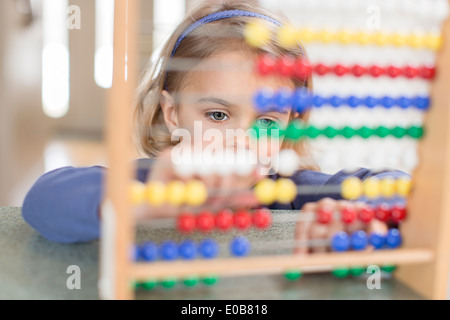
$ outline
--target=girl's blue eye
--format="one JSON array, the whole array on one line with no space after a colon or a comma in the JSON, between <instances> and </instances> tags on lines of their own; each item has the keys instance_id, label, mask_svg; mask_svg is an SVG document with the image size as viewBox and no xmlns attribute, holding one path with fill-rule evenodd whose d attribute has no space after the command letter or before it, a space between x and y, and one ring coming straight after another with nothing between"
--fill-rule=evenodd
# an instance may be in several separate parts
<instances>
[{"instance_id":1,"label":"girl's blue eye","mask_svg":"<svg viewBox=\"0 0 450 320\"><path fill-rule=\"evenodd\" d=\"M228 119L228 116L223 112L216 111L214 112L208 112L207 115L210 118L215 121L224 121Z\"/></svg>"},{"instance_id":2,"label":"girl's blue eye","mask_svg":"<svg viewBox=\"0 0 450 320\"><path fill-rule=\"evenodd\" d=\"M262 118L264 119L259 119L258 118L257 123L260 128L264 128L268 129L273 127L276 124L274 120L266 119L268 118Z\"/></svg>"}]
</instances>

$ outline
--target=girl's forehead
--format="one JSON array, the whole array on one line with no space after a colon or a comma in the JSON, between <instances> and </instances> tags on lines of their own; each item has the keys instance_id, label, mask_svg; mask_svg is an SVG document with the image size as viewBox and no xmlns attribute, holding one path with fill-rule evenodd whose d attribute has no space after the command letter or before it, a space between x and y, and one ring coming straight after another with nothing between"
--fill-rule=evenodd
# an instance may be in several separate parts
<instances>
[{"instance_id":1,"label":"girl's forehead","mask_svg":"<svg viewBox=\"0 0 450 320\"><path fill-rule=\"evenodd\" d=\"M255 92L263 87L267 87L275 89L282 87L294 87L294 83L290 79L277 76L264 76L256 72L255 63L257 55L245 50L240 51L229 51L216 54L205 59L189 72L187 78L186 89L190 90L194 89L201 92L208 92L216 90L221 92L226 91L248 93Z\"/></svg>"}]
</instances>

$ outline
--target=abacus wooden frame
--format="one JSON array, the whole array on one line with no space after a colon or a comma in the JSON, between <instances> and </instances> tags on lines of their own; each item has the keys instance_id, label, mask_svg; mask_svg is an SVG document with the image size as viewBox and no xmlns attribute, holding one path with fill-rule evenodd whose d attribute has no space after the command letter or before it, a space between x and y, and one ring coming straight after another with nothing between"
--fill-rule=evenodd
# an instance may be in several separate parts
<instances>
[{"instance_id":1,"label":"abacus wooden frame","mask_svg":"<svg viewBox=\"0 0 450 320\"><path fill-rule=\"evenodd\" d=\"M446 21L442 29L444 45L437 57L437 76L433 83L431 93L432 105L424 120L426 135L419 145L420 163L413 175L413 189L408 201L408 219L402 223L403 247L395 250L384 250L368 253L353 252L318 254L302 257L293 255L220 259L208 261L141 263L134 262L129 253L133 246L135 228L131 214L131 206L126 196L133 176L131 141L131 118L134 93L137 83L138 6L139 0L115 0L114 79L109 102L107 124L107 136L109 167L107 178L105 203L101 210L102 228L100 259L100 296L104 299L134 299L134 289L130 285L131 281L170 276L184 277L193 274L213 273L224 276L280 272L290 268L339 266L343 264L362 265L389 263L399 265L395 277L425 297L431 299L447 299L447 293L450 251L450 195L450 140L450 73L439 70L450 70L450 19Z\"/></svg>"}]
</instances>

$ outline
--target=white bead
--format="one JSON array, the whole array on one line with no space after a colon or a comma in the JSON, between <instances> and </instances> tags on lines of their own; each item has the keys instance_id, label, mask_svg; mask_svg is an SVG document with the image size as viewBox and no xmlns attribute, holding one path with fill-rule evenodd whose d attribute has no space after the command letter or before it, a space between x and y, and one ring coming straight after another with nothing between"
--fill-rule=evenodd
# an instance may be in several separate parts
<instances>
[{"instance_id":1,"label":"white bead","mask_svg":"<svg viewBox=\"0 0 450 320\"><path fill-rule=\"evenodd\" d=\"M236 152L235 157L234 172L238 175L243 176L250 175L254 169L257 163L257 158L255 153L249 150L248 150L241 149Z\"/></svg>"},{"instance_id":2,"label":"white bead","mask_svg":"<svg viewBox=\"0 0 450 320\"><path fill-rule=\"evenodd\" d=\"M273 170L282 176L291 176L297 171L299 167L300 159L296 152L291 149L283 149L276 155L272 159L272 166Z\"/></svg>"},{"instance_id":3,"label":"white bead","mask_svg":"<svg viewBox=\"0 0 450 320\"><path fill-rule=\"evenodd\" d=\"M196 169L192 160L192 159L190 155L188 156L184 156L178 159L173 159L172 164L172 166L176 174L180 177L184 178L189 177L195 174Z\"/></svg>"}]
</instances>

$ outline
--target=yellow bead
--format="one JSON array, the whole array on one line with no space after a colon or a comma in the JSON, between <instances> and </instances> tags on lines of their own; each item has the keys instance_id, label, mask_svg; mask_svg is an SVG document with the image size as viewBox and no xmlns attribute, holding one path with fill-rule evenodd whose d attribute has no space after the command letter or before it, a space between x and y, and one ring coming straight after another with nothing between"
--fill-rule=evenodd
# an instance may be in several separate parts
<instances>
[{"instance_id":1,"label":"yellow bead","mask_svg":"<svg viewBox=\"0 0 450 320\"><path fill-rule=\"evenodd\" d=\"M381 195L388 198L393 196L395 195L396 187L395 179L393 178L384 178L380 180L380 191Z\"/></svg>"},{"instance_id":2,"label":"yellow bead","mask_svg":"<svg viewBox=\"0 0 450 320\"><path fill-rule=\"evenodd\" d=\"M406 35L399 33L396 34L392 36L392 41L394 45L401 47L401 46L405 46L408 42L408 37Z\"/></svg>"},{"instance_id":3,"label":"yellow bead","mask_svg":"<svg viewBox=\"0 0 450 320\"><path fill-rule=\"evenodd\" d=\"M269 42L271 38L271 31L265 22L257 20L259 21L254 21L248 24L247 25L245 31L244 36L248 44L249 44L257 48L259 48L263 46Z\"/></svg>"},{"instance_id":4,"label":"yellow bead","mask_svg":"<svg viewBox=\"0 0 450 320\"><path fill-rule=\"evenodd\" d=\"M357 42L362 45L366 45L372 41L372 35L368 33L362 32L361 32L356 35L355 36Z\"/></svg>"},{"instance_id":5,"label":"yellow bead","mask_svg":"<svg viewBox=\"0 0 450 320\"><path fill-rule=\"evenodd\" d=\"M317 39L325 43L327 43L332 42L335 38L335 34L332 33L326 30L324 30L317 33Z\"/></svg>"},{"instance_id":6,"label":"yellow bead","mask_svg":"<svg viewBox=\"0 0 450 320\"><path fill-rule=\"evenodd\" d=\"M299 42L310 42L314 40L315 40L315 33L309 29L306 28L304 29L299 30L298 34L298 38Z\"/></svg>"},{"instance_id":7,"label":"yellow bead","mask_svg":"<svg viewBox=\"0 0 450 320\"><path fill-rule=\"evenodd\" d=\"M183 182L179 181L172 181L167 184L166 191L166 198L168 203L173 206L179 206L185 203L186 199L186 186Z\"/></svg>"},{"instance_id":8,"label":"yellow bead","mask_svg":"<svg viewBox=\"0 0 450 320\"><path fill-rule=\"evenodd\" d=\"M207 189L204 183L198 180L191 180L193 181L189 181L186 185L186 202L188 205L195 206L199 206L205 203L208 197L208 194Z\"/></svg>"},{"instance_id":9,"label":"yellow bead","mask_svg":"<svg viewBox=\"0 0 450 320\"><path fill-rule=\"evenodd\" d=\"M283 48L292 48L298 46L297 35L297 30L291 25L283 25L279 30L277 34L277 38L280 44Z\"/></svg>"},{"instance_id":10,"label":"yellow bead","mask_svg":"<svg viewBox=\"0 0 450 320\"><path fill-rule=\"evenodd\" d=\"M347 44L352 42L354 39L354 34L351 33L347 31L339 31L336 36L338 41L343 44Z\"/></svg>"},{"instance_id":11,"label":"yellow bead","mask_svg":"<svg viewBox=\"0 0 450 320\"><path fill-rule=\"evenodd\" d=\"M381 46L385 46L385 45L389 44L392 38L388 34L380 32L373 35L373 41L377 44Z\"/></svg>"},{"instance_id":12,"label":"yellow bead","mask_svg":"<svg viewBox=\"0 0 450 320\"><path fill-rule=\"evenodd\" d=\"M129 199L131 203L131 204L136 205L142 204L145 200L145 184L138 181L133 181L135 182L132 182L130 187L129 190Z\"/></svg>"},{"instance_id":13,"label":"yellow bead","mask_svg":"<svg viewBox=\"0 0 450 320\"><path fill-rule=\"evenodd\" d=\"M159 181L152 181L147 184L146 189L146 195L147 203L151 206L160 206L164 204L166 200L166 188L165 184Z\"/></svg>"},{"instance_id":14,"label":"yellow bead","mask_svg":"<svg viewBox=\"0 0 450 320\"><path fill-rule=\"evenodd\" d=\"M425 46L425 37L421 35L417 34L409 36L409 43L412 47L416 48L420 48L424 46Z\"/></svg>"},{"instance_id":15,"label":"yellow bead","mask_svg":"<svg viewBox=\"0 0 450 320\"><path fill-rule=\"evenodd\" d=\"M401 196L405 197L409 196L411 190L412 184L410 179L406 178L398 178L396 182L396 186L397 194L399 194Z\"/></svg>"},{"instance_id":16,"label":"yellow bead","mask_svg":"<svg viewBox=\"0 0 450 320\"><path fill-rule=\"evenodd\" d=\"M432 50L439 50L442 46L443 41L441 35L428 35L425 40L425 43L428 48Z\"/></svg>"},{"instance_id":17,"label":"yellow bead","mask_svg":"<svg viewBox=\"0 0 450 320\"><path fill-rule=\"evenodd\" d=\"M292 180L288 179L282 179L284 178L277 180L276 185L276 198L279 203L286 204L293 202L297 194L297 186Z\"/></svg>"},{"instance_id":18,"label":"yellow bead","mask_svg":"<svg viewBox=\"0 0 450 320\"><path fill-rule=\"evenodd\" d=\"M362 184L361 180L355 177L351 177L346 179L342 182L341 189L341 193L344 199L351 200L359 198L362 194L363 189L362 188Z\"/></svg>"},{"instance_id":19,"label":"yellow bead","mask_svg":"<svg viewBox=\"0 0 450 320\"><path fill-rule=\"evenodd\" d=\"M364 195L370 199L372 199L376 198L380 196L380 186L379 179L374 177L370 177L370 178L365 179L362 184L363 192Z\"/></svg>"},{"instance_id":20,"label":"yellow bead","mask_svg":"<svg viewBox=\"0 0 450 320\"><path fill-rule=\"evenodd\" d=\"M275 202L277 196L276 191L276 184L273 180L269 179L265 179L261 181L255 186L254 191L256 197L261 204L269 205Z\"/></svg>"}]
</instances>

